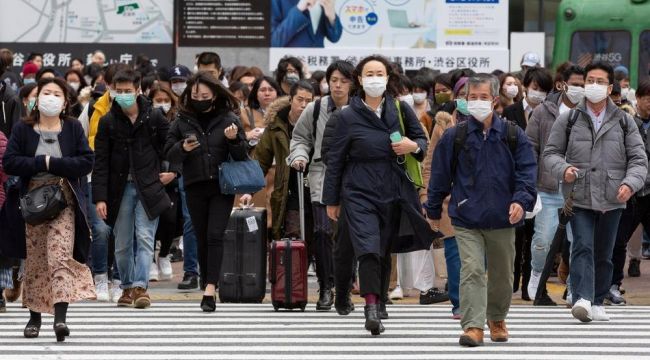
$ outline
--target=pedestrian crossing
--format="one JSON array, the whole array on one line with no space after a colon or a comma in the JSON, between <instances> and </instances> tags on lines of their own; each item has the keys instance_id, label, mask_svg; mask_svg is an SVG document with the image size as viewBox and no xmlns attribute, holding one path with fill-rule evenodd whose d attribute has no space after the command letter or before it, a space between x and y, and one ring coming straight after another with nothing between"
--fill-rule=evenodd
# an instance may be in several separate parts
<instances>
[{"instance_id":1,"label":"pedestrian crossing","mask_svg":"<svg viewBox=\"0 0 650 360\"><path fill-rule=\"evenodd\" d=\"M394 305L387 307L391 318L383 321L387 331L379 337L372 337L363 327L363 312L361 304L348 316L338 316L335 311L317 313L313 304L309 305L306 312L275 312L270 304L218 304L216 313L202 313L197 302L156 302L147 310L118 308L113 304L89 302L70 305L68 318L71 335L64 343L56 343L52 328L52 316L44 316L40 338L26 340L21 334L30 314L17 304L8 304L7 313L0 314L0 359L14 360L31 359L126 359L130 360L149 359L270 359L274 360L333 359L339 360L356 359L545 359L650 359L650 307L634 306L607 309L612 320L608 322L583 324L572 318L568 309L560 307L548 308L524 306L513 306L507 320L511 336L508 343L491 343L486 330L485 347L463 348L457 345L460 332L459 320L452 320L449 306Z\"/></svg>"}]
</instances>

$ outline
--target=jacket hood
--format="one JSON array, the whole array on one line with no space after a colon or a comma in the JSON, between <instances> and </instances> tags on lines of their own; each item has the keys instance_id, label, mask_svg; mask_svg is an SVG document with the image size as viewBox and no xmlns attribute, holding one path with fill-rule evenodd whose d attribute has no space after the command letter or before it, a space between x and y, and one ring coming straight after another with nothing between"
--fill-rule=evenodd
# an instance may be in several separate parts
<instances>
[{"instance_id":1,"label":"jacket hood","mask_svg":"<svg viewBox=\"0 0 650 360\"><path fill-rule=\"evenodd\" d=\"M139 108L139 112L142 113L144 109L151 108L152 105L152 101L150 99L143 95L139 95L136 99L137 104ZM126 116L122 108L113 99L114 106L111 106L110 110L113 114L122 116ZM146 110L150 112L150 109Z\"/></svg>"},{"instance_id":2,"label":"jacket hood","mask_svg":"<svg viewBox=\"0 0 650 360\"><path fill-rule=\"evenodd\" d=\"M280 111L290 106L290 96L284 96L278 98L269 105L264 116L264 122L265 126L269 126L277 121L277 116Z\"/></svg>"}]
</instances>

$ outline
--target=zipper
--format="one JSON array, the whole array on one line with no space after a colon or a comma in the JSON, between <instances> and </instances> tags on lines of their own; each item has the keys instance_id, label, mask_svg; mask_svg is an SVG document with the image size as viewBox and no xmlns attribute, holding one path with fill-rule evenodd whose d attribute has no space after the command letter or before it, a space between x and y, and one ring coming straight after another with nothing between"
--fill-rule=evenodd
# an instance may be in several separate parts
<instances>
[{"instance_id":1,"label":"zipper","mask_svg":"<svg viewBox=\"0 0 650 360\"><path fill-rule=\"evenodd\" d=\"M244 235L243 237L245 217L246 216L237 218L237 233L235 237L236 241L236 247L237 253L235 257L235 269L237 270L236 279L236 288L235 295L237 300L240 301L242 300L243 292L243 263L242 259L243 255L243 248Z\"/></svg>"}]
</instances>

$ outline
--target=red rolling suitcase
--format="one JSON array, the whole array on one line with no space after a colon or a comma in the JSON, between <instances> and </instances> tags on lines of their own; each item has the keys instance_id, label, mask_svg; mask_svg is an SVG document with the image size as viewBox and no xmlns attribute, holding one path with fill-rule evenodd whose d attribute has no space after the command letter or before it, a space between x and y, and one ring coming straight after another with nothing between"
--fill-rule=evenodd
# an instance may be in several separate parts
<instances>
[{"instance_id":1,"label":"red rolling suitcase","mask_svg":"<svg viewBox=\"0 0 650 360\"><path fill-rule=\"evenodd\" d=\"M305 236L304 183L304 175L302 171L298 171L300 223L301 239L283 239L271 242L270 259L269 280L272 286L271 293L273 307L277 312L279 308L287 309L300 309L304 311L308 301L307 252L304 240Z\"/></svg>"}]
</instances>

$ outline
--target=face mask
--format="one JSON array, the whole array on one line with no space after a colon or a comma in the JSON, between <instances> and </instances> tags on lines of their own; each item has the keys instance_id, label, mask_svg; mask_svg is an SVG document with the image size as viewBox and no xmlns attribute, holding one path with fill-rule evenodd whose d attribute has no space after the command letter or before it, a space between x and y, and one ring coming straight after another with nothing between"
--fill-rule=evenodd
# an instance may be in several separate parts
<instances>
[{"instance_id":1,"label":"face mask","mask_svg":"<svg viewBox=\"0 0 650 360\"><path fill-rule=\"evenodd\" d=\"M510 99L511 99L515 98L518 94L519 93L519 89L517 85L510 85L505 87L505 91L504 92L506 96Z\"/></svg>"},{"instance_id":2,"label":"face mask","mask_svg":"<svg viewBox=\"0 0 650 360\"><path fill-rule=\"evenodd\" d=\"M171 86L172 90L177 96L181 96L185 89L186 89L187 85L188 84L180 82L178 83L173 83Z\"/></svg>"},{"instance_id":3,"label":"face mask","mask_svg":"<svg viewBox=\"0 0 650 360\"><path fill-rule=\"evenodd\" d=\"M117 94L115 98L115 100L120 107L124 109L127 109L132 107L136 102L136 95L132 93L130 94Z\"/></svg>"},{"instance_id":4,"label":"face mask","mask_svg":"<svg viewBox=\"0 0 650 360\"><path fill-rule=\"evenodd\" d=\"M410 94L406 95L404 95L399 97L399 101L400 100L406 103L410 106L413 107L414 105L414 99L412 95Z\"/></svg>"},{"instance_id":5,"label":"face mask","mask_svg":"<svg viewBox=\"0 0 650 360\"><path fill-rule=\"evenodd\" d=\"M60 98L53 95L42 95L38 97L38 110L46 116L51 117L58 116L62 111L64 100Z\"/></svg>"},{"instance_id":6,"label":"face mask","mask_svg":"<svg viewBox=\"0 0 650 360\"><path fill-rule=\"evenodd\" d=\"M34 97L30 98L29 97L29 101L27 105L27 114L29 115L34 108L36 102L36 98Z\"/></svg>"},{"instance_id":7,"label":"face mask","mask_svg":"<svg viewBox=\"0 0 650 360\"><path fill-rule=\"evenodd\" d=\"M539 91L531 89L529 89L527 93L527 100L532 104L539 104L545 100L547 94L544 92Z\"/></svg>"},{"instance_id":8,"label":"face mask","mask_svg":"<svg viewBox=\"0 0 650 360\"><path fill-rule=\"evenodd\" d=\"M321 83L320 86L320 90L322 95L329 93L329 85L326 83Z\"/></svg>"},{"instance_id":9,"label":"face mask","mask_svg":"<svg viewBox=\"0 0 650 360\"><path fill-rule=\"evenodd\" d=\"M608 85L588 84L585 87L585 96L587 100L593 103L597 103L603 100L607 97L607 93Z\"/></svg>"},{"instance_id":10,"label":"face mask","mask_svg":"<svg viewBox=\"0 0 650 360\"><path fill-rule=\"evenodd\" d=\"M424 103L427 97L427 93L426 92L423 92L419 93L413 93L412 95L414 103L419 105L420 104Z\"/></svg>"},{"instance_id":11,"label":"face mask","mask_svg":"<svg viewBox=\"0 0 650 360\"><path fill-rule=\"evenodd\" d=\"M161 103L157 104L154 104L154 108L158 108L162 109L162 110L165 114L168 113L171 108L171 103Z\"/></svg>"},{"instance_id":12,"label":"face mask","mask_svg":"<svg viewBox=\"0 0 650 360\"><path fill-rule=\"evenodd\" d=\"M80 87L81 84L78 82L72 82L68 83L69 86L76 91L78 91Z\"/></svg>"},{"instance_id":13,"label":"face mask","mask_svg":"<svg viewBox=\"0 0 650 360\"><path fill-rule=\"evenodd\" d=\"M460 98L455 100L456 102L456 110L458 110L461 114L465 115L469 115L467 99Z\"/></svg>"},{"instance_id":14,"label":"face mask","mask_svg":"<svg viewBox=\"0 0 650 360\"><path fill-rule=\"evenodd\" d=\"M569 101L573 104L577 104L584 99L585 95L585 89L582 87L578 86L574 86L568 85L566 90L565 93Z\"/></svg>"},{"instance_id":15,"label":"face mask","mask_svg":"<svg viewBox=\"0 0 650 360\"><path fill-rule=\"evenodd\" d=\"M290 85L292 85L299 81L300 79L299 75L295 73L287 73L285 77L285 82L289 84Z\"/></svg>"},{"instance_id":16,"label":"face mask","mask_svg":"<svg viewBox=\"0 0 650 360\"><path fill-rule=\"evenodd\" d=\"M628 96L630 91L630 88L622 88L621 91L621 95L622 99L627 99Z\"/></svg>"},{"instance_id":17,"label":"face mask","mask_svg":"<svg viewBox=\"0 0 650 360\"><path fill-rule=\"evenodd\" d=\"M201 100L191 99L190 102L193 109L199 113L202 113L208 111L212 106L213 99L205 100Z\"/></svg>"},{"instance_id":18,"label":"face mask","mask_svg":"<svg viewBox=\"0 0 650 360\"><path fill-rule=\"evenodd\" d=\"M483 122L487 119L492 112L492 102L484 100L471 100L473 101L468 101L467 105L469 113L478 121Z\"/></svg>"},{"instance_id":19,"label":"face mask","mask_svg":"<svg viewBox=\"0 0 650 360\"><path fill-rule=\"evenodd\" d=\"M442 92L440 93L435 94L435 100L436 104L441 105L451 100L451 96L449 93L445 92Z\"/></svg>"},{"instance_id":20,"label":"face mask","mask_svg":"<svg viewBox=\"0 0 650 360\"><path fill-rule=\"evenodd\" d=\"M24 85L33 84L31 83L36 83L36 80L33 78L28 78L23 80Z\"/></svg>"},{"instance_id":21,"label":"face mask","mask_svg":"<svg viewBox=\"0 0 650 360\"><path fill-rule=\"evenodd\" d=\"M384 93L386 89L387 82L387 78L379 76L369 76L362 78L362 83L363 89L366 94L371 97L381 97Z\"/></svg>"}]
</instances>

